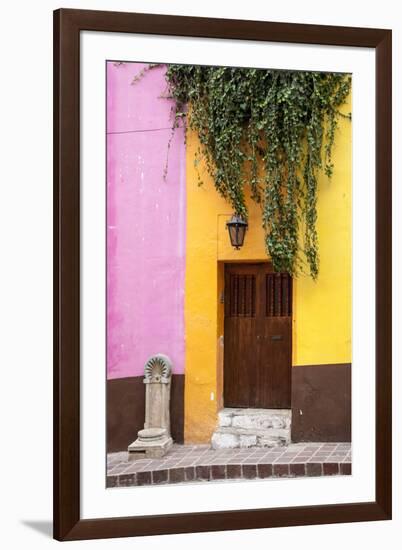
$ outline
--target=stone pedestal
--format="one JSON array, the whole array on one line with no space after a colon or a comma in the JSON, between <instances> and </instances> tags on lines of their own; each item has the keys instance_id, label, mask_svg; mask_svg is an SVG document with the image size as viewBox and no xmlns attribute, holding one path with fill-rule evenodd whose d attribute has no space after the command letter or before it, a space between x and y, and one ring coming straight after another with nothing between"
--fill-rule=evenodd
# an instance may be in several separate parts
<instances>
[{"instance_id":1,"label":"stone pedestal","mask_svg":"<svg viewBox=\"0 0 402 550\"><path fill-rule=\"evenodd\" d=\"M170 433L170 396L172 365L170 360L166 355L158 354L149 359L146 364L144 369L145 399L145 418L144 429L139 431L137 439L128 446L129 459L136 458L137 453L144 454L151 458L162 457L166 453L173 443Z\"/></svg>"}]
</instances>

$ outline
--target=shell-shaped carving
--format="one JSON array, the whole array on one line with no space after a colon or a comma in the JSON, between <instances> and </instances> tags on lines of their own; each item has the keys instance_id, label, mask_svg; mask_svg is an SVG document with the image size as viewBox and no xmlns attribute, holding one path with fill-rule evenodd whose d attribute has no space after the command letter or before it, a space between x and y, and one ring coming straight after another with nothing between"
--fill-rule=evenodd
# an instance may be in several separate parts
<instances>
[{"instance_id":1,"label":"shell-shaped carving","mask_svg":"<svg viewBox=\"0 0 402 550\"><path fill-rule=\"evenodd\" d=\"M172 363L169 357L163 354L156 354L149 359L145 365L144 370L144 374L145 378L144 382L160 382L167 383L170 378L172 370Z\"/></svg>"}]
</instances>

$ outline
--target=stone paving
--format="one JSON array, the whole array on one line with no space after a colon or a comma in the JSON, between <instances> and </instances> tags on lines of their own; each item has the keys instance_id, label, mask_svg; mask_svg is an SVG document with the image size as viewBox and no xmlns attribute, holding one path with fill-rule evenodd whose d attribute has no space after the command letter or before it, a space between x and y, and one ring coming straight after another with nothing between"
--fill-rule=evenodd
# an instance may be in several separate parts
<instances>
[{"instance_id":1,"label":"stone paving","mask_svg":"<svg viewBox=\"0 0 402 550\"><path fill-rule=\"evenodd\" d=\"M296 443L285 447L234 449L224 449L214 450L208 445L174 445L163 458L145 458L143 454L130 460L127 452L109 453L107 457L107 487L123 487L139 485L152 485L168 483L200 482L220 480L253 479L332 475L351 475L351 443Z\"/></svg>"}]
</instances>

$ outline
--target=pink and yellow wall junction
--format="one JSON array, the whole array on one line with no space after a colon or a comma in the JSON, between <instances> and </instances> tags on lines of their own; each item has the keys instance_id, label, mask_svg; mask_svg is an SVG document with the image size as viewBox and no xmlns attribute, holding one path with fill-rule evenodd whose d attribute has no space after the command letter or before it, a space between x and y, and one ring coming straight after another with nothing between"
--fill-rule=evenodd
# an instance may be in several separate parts
<instances>
[{"instance_id":1,"label":"pink and yellow wall junction","mask_svg":"<svg viewBox=\"0 0 402 550\"><path fill-rule=\"evenodd\" d=\"M223 266L229 262L267 261L259 206L248 199L249 225L244 245L239 251L231 247L225 224L232 214L230 206L218 195L211 180L201 166L203 185L199 187L194 157L198 144L196 134L188 133L185 145L183 128L176 131L170 148L167 178L163 179L167 150L171 130L170 101L160 97L166 87L163 67L151 70L135 87L131 84L134 76L145 66L135 63L116 64L107 63L107 435L109 451L124 450L144 424L144 404L143 367L148 358L158 352L170 356L174 366L171 403L172 436L177 442L206 443L210 441L223 401ZM341 119L333 156L335 171L331 182L323 175L319 182L318 215L318 232L320 249L320 274L316 283L307 277L297 277L293 282L292 357L292 440L350 441L351 296L351 123Z\"/></svg>"}]
</instances>

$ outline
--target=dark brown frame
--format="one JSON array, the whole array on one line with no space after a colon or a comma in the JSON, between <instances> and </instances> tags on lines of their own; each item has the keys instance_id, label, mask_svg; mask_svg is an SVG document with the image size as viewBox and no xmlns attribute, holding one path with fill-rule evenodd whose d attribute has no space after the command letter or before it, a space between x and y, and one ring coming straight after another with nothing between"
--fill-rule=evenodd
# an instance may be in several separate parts
<instances>
[{"instance_id":1,"label":"dark brown frame","mask_svg":"<svg viewBox=\"0 0 402 550\"><path fill-rule=\"evenodd\" d=\"M390 519L392 503L391 412L391 75L392 35L390 30L265 22L95 11L62 9L54 12L54 537L59 540L68 540L260 528L297 525L380 520ZM376 499L372 502L249 510L81 520L80 515L80 197L80 95L79 82L80 60L80 34L82 30L235 39L375 48L376 62Z\"/></svg>"}]
</instances>

